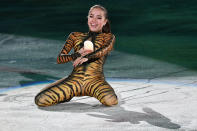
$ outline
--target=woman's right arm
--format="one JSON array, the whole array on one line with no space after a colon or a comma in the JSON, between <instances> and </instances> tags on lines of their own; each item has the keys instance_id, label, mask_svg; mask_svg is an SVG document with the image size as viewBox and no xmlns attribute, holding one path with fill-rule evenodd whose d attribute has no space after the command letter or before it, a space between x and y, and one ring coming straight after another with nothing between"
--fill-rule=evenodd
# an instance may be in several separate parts
<instances>
[{"instance_id":1,"label":"woman's right arm","mask_svg":"<svg viewBox=\"0 0 197 131\"><path fill-rule=\"evenodd\" d=\"M66 63L70 61L73 61L77 58L81 56L81 54L77 52L72 54L68 54L74 46L74 37L75 39L74 33L71 33L67 39L64 45L64 46L59 54L57 58L57 63L60 64Z\"/></svg>"}]
</instances>

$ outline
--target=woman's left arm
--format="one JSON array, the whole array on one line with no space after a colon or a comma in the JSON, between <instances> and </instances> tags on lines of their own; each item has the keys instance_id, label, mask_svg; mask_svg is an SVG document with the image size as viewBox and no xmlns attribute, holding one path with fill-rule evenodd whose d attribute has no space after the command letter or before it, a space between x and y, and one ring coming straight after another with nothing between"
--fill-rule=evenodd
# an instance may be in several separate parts
<instances>
[{"instance_id":1,"label":"woman's left arm","mask_svg":"<svg viewBox=\"0 0 197 131\"><path fill-rule=\"evenodd\" d=\"M104 46L95 51L84 56L82 57L85 58L91 59L94 58L99 58L106 55L107 54L112 50L115 42L115 36L113 34L109 33L107 34L105 34L104 39Z\"/></svg>"}]
</instances>

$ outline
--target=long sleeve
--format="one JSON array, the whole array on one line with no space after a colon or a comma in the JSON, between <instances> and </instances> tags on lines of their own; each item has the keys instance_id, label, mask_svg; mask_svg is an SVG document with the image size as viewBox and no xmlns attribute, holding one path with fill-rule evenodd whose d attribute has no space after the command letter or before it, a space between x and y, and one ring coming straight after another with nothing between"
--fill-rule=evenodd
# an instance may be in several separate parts
<instances>
[{"instance_id":1,"label":"long sleeve","mask_svg":"<svg viewBox=\"0 0 197 131\"><path fill-rule=\"evenodd\" d=\"M104 37L104 45L102 47L95 51L91 53L84 56L84 58L92 59L93 58L99 58L106 55L107 54L113 49L113 46L115 42L115 36L113 34L109 33L110 34L106 34Z\"/></svg>"},{"instance_id":2,"label":"long sleeve","mask_svg":"<svg viewBox=\"0 0 197 131\"><path fill-rule=\"evenodd\" d=\"M57 62L58 64L62 64L76 59L76 58L81 56L80 53L77 52L72 54L68 54L74 46L74 37L75 39L74 33L71 33L67 39L64 45L64 46L61 51L57 58Z\"/></svg>"}]
</instances>

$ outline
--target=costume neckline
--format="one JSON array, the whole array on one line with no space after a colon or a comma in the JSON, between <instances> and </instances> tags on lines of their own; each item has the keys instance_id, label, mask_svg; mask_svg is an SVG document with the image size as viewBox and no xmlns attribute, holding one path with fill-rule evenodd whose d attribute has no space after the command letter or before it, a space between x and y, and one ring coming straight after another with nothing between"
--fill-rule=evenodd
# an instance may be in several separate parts
<instances>
[{"instance_id":1,"label":"costume neckline","mask_svg":"<svg viewBox=\"0 0 197 131\"><path fill-rule=\"evenodd\" d=\"M88 34L90 36L95 36L102 33L103 32L95 32L89 31Z\"/></svg>"}]
</instances>

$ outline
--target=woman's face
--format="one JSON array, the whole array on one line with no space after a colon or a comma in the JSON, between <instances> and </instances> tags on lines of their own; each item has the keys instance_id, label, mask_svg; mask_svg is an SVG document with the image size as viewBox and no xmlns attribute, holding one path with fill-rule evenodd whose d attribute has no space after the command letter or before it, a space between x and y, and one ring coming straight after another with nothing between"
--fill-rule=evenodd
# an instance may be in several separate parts
<instances>
[{"instance_id":1,"label":"woman's face","mask_svg":"<svg viewBox=\"0 0 197 131\"><path fill-rule=\"evenodd\" d=\"M101 32L104 25L106 24L107 20L105 17L104 12L104 11L98 8L92 8L94 9L90 10L88 17L88 22L89 30L93 32Z\"/></svg>"}]
</instances>

